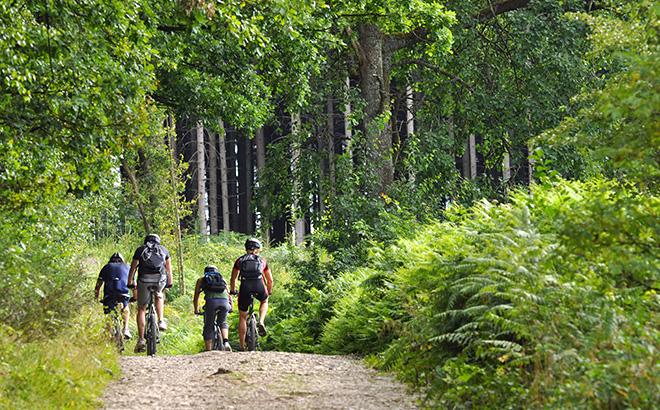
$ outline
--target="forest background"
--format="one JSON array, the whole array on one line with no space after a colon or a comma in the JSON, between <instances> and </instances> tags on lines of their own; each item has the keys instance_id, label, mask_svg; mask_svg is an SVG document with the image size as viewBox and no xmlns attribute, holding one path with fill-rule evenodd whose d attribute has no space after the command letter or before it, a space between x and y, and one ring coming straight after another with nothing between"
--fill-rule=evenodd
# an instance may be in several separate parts
<instances>
[{"instance_id":1,"label":"forest background","mask_svg":"<svg viewBox=\"0 0 660 410\"><path fill-rule=\"evenodd\" d=\"M172 328L164 337L162 353L195 353L202 349L199 320L191 314L191 287L207 263L216 264L228 272L247 235L261 236L276 280L264 349L337 354L355 353L424 391L427 406L456 409L649 409L660 400L658 277L660 101L659 6L658 1L576 0L320 1L216 2L200 0L11 0L0 3L0 246L2 250L0 294L0 406L10 408L93 408L104 384L117 373L117 355L103 338L101 309L91 294L99 269L115 250L129 258L147 232L158 232L173 256L176 281L166 304Z\"/></svg>"}]
</instances>

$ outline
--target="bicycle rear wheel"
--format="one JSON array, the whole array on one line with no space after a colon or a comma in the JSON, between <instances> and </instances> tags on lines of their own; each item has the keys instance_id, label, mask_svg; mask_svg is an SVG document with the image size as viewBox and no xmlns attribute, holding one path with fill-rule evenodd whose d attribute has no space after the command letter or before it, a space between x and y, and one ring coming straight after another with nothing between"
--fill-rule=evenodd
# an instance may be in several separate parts
<instances>
[{"instance_id":1,"label":"bicycle rear wheel","mask_svg":"<svg viewBox=\"0 0 660 410\"><path fill-rule=\"evenodd\" d=\"M224 350L224 346L220 327L216 322L214 325L214 336L212 345L212 349L214 350L218 350L222 351Z\"/></svg>"},{"instance_id":2,"label":"bicycle rear wheel","mask_svg":"<svg viewBox=\"0 0 660 410\"><path fill-rule=\"evenodd\" d=\"M157 350L158 328L157 317L153 306L149 312L147 323L147 335L146 339L147 345L147 355L155 355Z\"/></svg>"},{"instance_id":3,"label":"bicycle rear wheel","mask_svg":"<svg viewBox=\"0 0 660 410\"><path fill-rule=\"evenodd\" d=\"M113 336L113 340L117 347L120 354L124 351L124 343L123 326L122 319L116 310L112 314L112 322L113 330L112 328Z\"/></svg>"},{"instance_id":4,"label":"bicycle rear wheel","mask_svg":"<svg viewBox=\"0 0 660 410\"><path fill-rule=\"evenodd\" d=\"M257 324L256 315L253 313L251 313L248 318L247 323L246 340L245 340L248 351L252 351L256 350L257 344Z\"/></svg>"}]
</instances>

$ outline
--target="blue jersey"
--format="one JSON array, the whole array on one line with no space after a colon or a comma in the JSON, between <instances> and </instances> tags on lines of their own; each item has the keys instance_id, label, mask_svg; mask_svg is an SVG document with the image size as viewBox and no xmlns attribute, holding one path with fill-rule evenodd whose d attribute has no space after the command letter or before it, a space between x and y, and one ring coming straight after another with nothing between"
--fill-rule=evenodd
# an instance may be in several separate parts
<instances>
[{"instance_id":1,"label":"blue jersey","mask_svg":"<svg viewBox=\"0 0 660 410\"><path fill-rule=\"evenodd\" d=\"M121 262L112 262L105 265L99 274L98 279L104 281L104 295L105 297L113 295L130 295L129 290L127 286L128 276L130 268L128 264Z\"/></svg>"}]
</instances>

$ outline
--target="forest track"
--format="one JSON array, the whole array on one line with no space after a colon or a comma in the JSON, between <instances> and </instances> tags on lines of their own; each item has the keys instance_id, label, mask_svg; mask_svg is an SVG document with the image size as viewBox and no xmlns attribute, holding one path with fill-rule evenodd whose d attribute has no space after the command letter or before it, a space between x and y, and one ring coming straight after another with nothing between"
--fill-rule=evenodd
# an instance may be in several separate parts
<instances>
[{"instance_id":1,"label":"forest track","mask_svg":"<svg viewBox=\"0 0 660 410\"><path fill-rule=\"evenodd\" d=\"M276 352L230 352L211 351L187 356L127 356L121 358L122 376L109 384L102 398L105 410L126 409L255 409L419 409L418 397L391 377L378 374L375 370L366 367L361 361L349 356L337 356Z\"/></svg>"}]
</instances>

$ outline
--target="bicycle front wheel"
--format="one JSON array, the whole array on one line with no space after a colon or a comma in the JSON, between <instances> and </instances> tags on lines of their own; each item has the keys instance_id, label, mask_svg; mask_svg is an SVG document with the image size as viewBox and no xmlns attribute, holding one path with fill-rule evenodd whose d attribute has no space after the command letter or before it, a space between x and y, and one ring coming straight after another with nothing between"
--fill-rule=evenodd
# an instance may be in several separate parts
<instances>
[{"instance_id":1,"label":"bicycle front wheel","mask_svg":"<svg viewBox=\"0 0 660 410\"><path fill-rule=\"evenodd\" d=\"M151 311L148 318L147 325L147 355L155 355L157 350L158 327L157 318L155 311Z\"/></svg>"}]
</instances>

